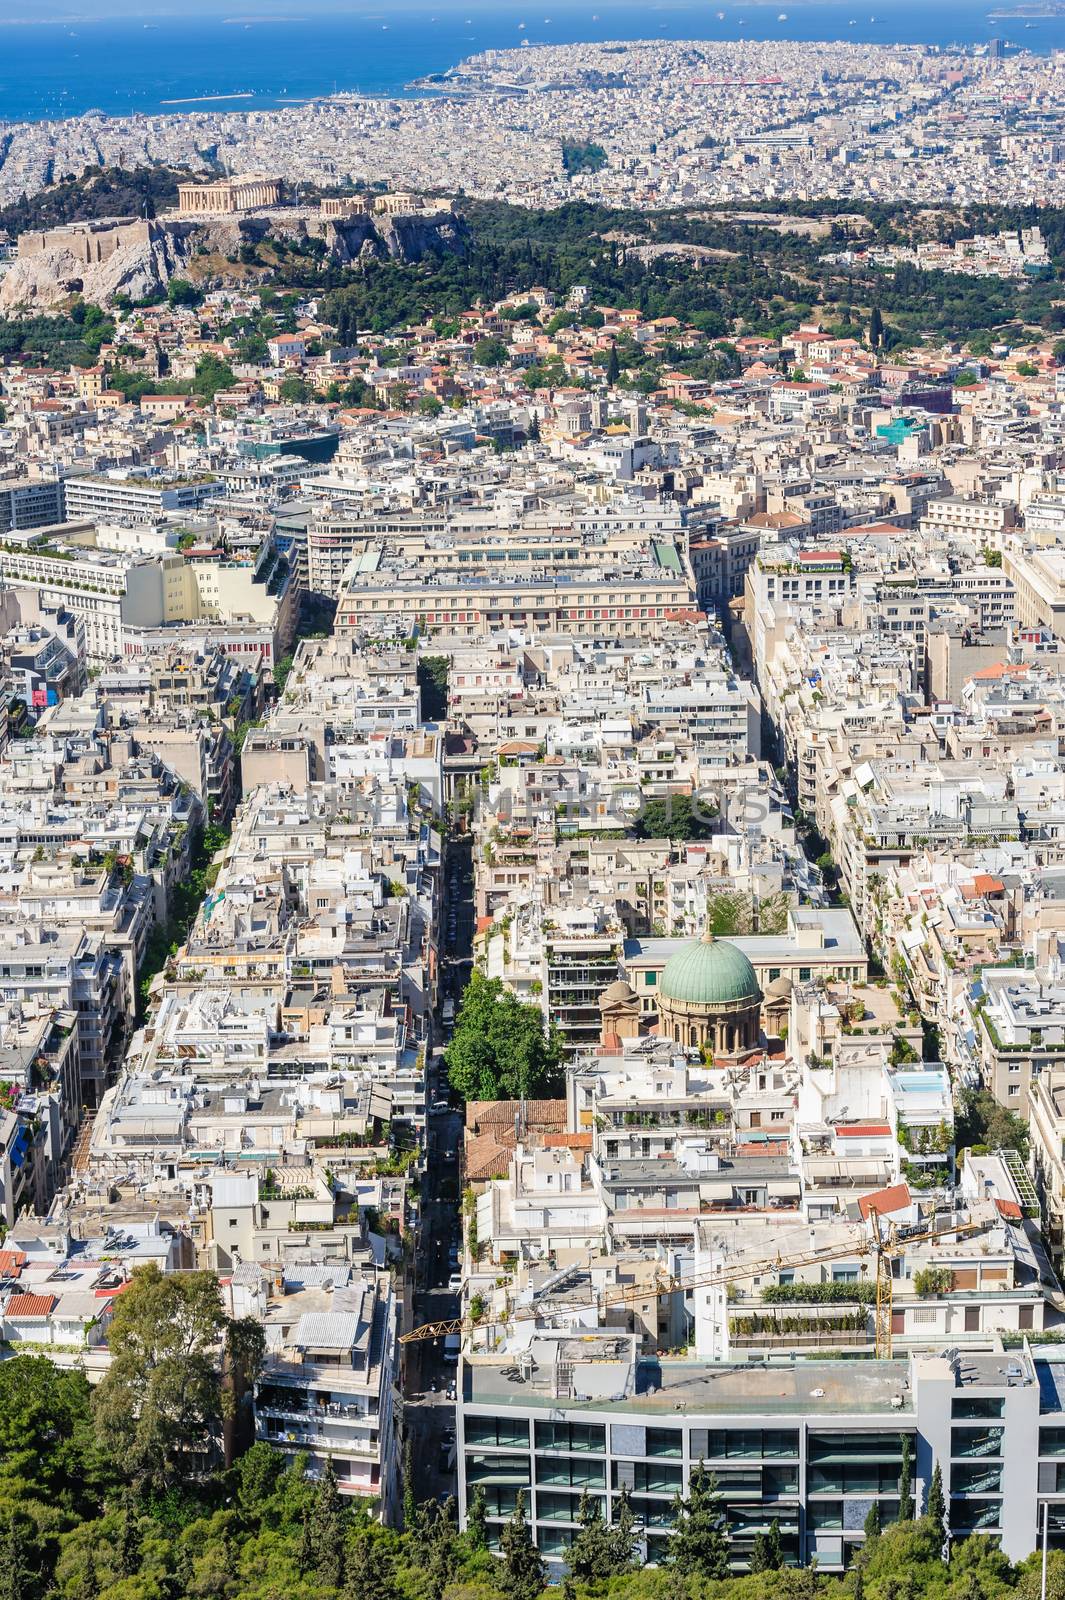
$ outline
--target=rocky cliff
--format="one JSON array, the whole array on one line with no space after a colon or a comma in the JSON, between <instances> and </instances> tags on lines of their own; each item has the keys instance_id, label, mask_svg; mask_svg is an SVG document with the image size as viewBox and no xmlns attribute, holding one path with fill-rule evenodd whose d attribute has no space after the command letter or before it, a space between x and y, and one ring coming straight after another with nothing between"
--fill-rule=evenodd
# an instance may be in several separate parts
<instances>
[{"instance_id":1,"label":"rocky cliff","mask_svg":"<svg viewBox=\"0 0 1065 1600\"><path fill-rule=\"evenodd\" d=\"M104 261L87 265L62 246L17 259L0 281L0 314L44 312L59 307L76 294L105 307L121 294L136 303L163 295L172 277L188 274L200 280L197 258L211 258L213 284L227 283L226 261L243 263L233 274L233 282L279 281L273 269L245 262L240 247L267 243L271 237L293 241L321 238L330 257L348 267L369 259L420 260L426 253L446 251L465 253L470 237L464 220L450 215L409 215L322 221L314 211L293 209L290 213L202 221L159 220L150 241L120 247Z\"/></svg>"}]
</instances>

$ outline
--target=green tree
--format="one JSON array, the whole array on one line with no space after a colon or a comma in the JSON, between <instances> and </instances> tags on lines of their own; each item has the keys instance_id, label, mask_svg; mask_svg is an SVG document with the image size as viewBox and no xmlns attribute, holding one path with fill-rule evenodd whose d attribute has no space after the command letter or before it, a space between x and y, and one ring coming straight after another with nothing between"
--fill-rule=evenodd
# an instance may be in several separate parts
<instances>
[{"instance_id":1,"label":"green tree","mask_svg":"<svg viewBox=\"0 0 1065 1600\"><path fill-rule=\"evenodd\" d=\"M500 367L508 360L508 350L506 345L501 339L485 337L478 340L473 348L473 359L476 364L483 367Z\"/></svg>"},{"instance_id":2,"label":"green tree","mask_svg":"<svg viewBox=\"0 0 1065 1600\"><path fill-rule=\"evenodd\" d=\"M637 838L685 841L709 837L713 830L713 817L706 805L685 794L672 794L650 798L644 804L631 830Z\"/></svg>"},{"instance_id":3,"label":"green tree","mask_svg":"<svg viewBox=\"0 0 1065 1600\"><path fill-rule=\"evenodd\" d=\"M578 1531L570 1546L567 1557L570 1572L574 1579L584 1583L611 1577L615 1571L610 1533L603 1520L600 1499L592 1500L586 1489L581 1495L577 1511Z\"/></svg>"},{"instance_id":4,"label":"green tree","mask_svg":"<svg viewBox=\"0 0 1065 1600\"><path fill-rule=\"evenodd\" d=\"M391 1567L383 1548L383 1541L379 1541L368 1529L360 1529L347 1548L345 1600L391 1600L396 1592L391 1575Z\"/></svg>"},{"instance_id":5,"label":"green tree","mask_svg":"<svg viewBox=\"0 0 1065 1600\"><path fill-rule=\"evenodd\" d=\"M298 403L305 402L313 398L313 392L305 379L296 374L291 374L283 379L278 387L279 399L287 403Z\"/></svg>"},{"instance_id":6,"label":"green tree","mask_svg":"<svg viewBox=\"0 0 1065 1600\"><path fill-rule=\"evenodd\" d=\"M402 1460L402 1495L403 1525L406 1530L412 1529L415 1525L417 1517L417 1506L414 1489L413 1451L411 1436L408 1434L404 1444Z\"/></svg>"},{"instance_id":7,"label":"green tree","mask_svg":"<svg viewBox=\"0 0 1065 1600\"><path fill-rule=\"evenodd\" d=\"M753 1544L750 1571L755 1572L778 1571L783 1565L783 1556L780 1537L779 1522L774 1518L767 1533L757 1533Z\"/></svg>"},{"instance_id":8,"label":"green tree","mask_svg":"<svg viewBox=\"0 0 1065 1600\"><path fill-rule=\"evenodd\" d=\"M237 1464L238 1502L244 1514L249 1517L255 1516L276 1491L284 1466L284 1457L272 1446L264 1441L258 1441L242 1456Z\"/></svg>"},{"instance_id":9,"label":"green tree","mask_svg":"<svg viewBox=\"0 0 1065 1600\"><path fill-rule=\"evenodd\" d=\"M449 1496L443 1506L432 1503L428 1525L429 1537L423 1564L426 1582L427 1600L443 1600L444 1592L454 1573L458 1557L455 1500Z\"/></svg>"},{"instance_id":10,"label":"green tree","mask_svg":"<svg viewBox=\"0 0 1065 1600\"><path fill-rule=\"evenodd\" d=\"M68 1508L80 1515L91 1514L105 1491L116 1479L108 1454L99 1448L93 1425L90 1387L82 1371L60 1371L44 1356L20 1356L0 1363L0 1503L35 1501Z\"/></svg>"},{"instance_id":11,"label":"green tree","mask_svg":"<svg viewBox=\"0 0 1065 1600\"><path fill-rule=\"evenodd\" d=\"M721 1507L716 1480L700 1462L691 1471L687 1498L677 1496L674 1501L675 1515L674 1531L669 1544L669 1561L682 1575L718 1579L728 1576L729 1564L725 1517Z\"/></svg>"},{"instance_id":12,"label":"green tree","mask_svg":"<svg viewBox=\"0 0 1065 1600\"><path fill-rule=\"evenodd\" d=\"M201 395L208 400L213 400L217 393L233 388L236 384L237 380L230 366L212 354L206 354L198 361L192 383L193 392Z\"/></svg>"},{"instance_id":13,"label":"green tree","mask_svg":"<svg viewBox=\"0 0 1065 1600\"><path fill-rule=\"evenodd\" d=\"M28 1526L20 1524L13 1511L8 1516L0 1542L0 1600L25 1600L35 1587L28 1557L28 1552L32 1539Z\"/></svg>"},{"instance_id":14,"label":"green tree","mask_svg":"<svg viewBox=\"0 0 1065 1600\"><path fill-rule=\"evenodd\" d=\"M199 304L201 297L200 293L192 283L185 279L178 277L172 277L167 287L167 301L172 306L179 306L192 307Z\"/></svg>"},{"instance_id":15,"label":"green tree","mask_svg":"<svg viewBox=\"0 0 1065 1600\"><path fill-rule=\"evenodd\" d=\"M476 1484L468 1504L466 1534L469 1545L475 1551L487 1550L489 1543L486 1497L482 1486Z\"/></svg>"},{"instance_id":16,"label":"green tree","mask_svg":"<svg viewBox=\"0 0 1065 1600\"><path fill-rule=\"evenodd\" d=\"M268 346L266 338L256 332L245 336L237 340L234 347L234 354L241 363L257 365L264 363L268 356Z\"/></svg>"},{"instance_id":17,"label":"green tree","mask_svg":"<svg viewBox=\"0 0 1065 1600\"><path fill-rule=\"evenodd\" d=\"M132 1576L139 1570L141 1555L141 1536L132 1495L128 1494L124 1495L117 1548L118 1565L121 1573L126 1576Z\"/></svg>"},{"instance_id":18,"label":"green tree","mask_svg":"<svg viewBox=\"0 0 1065 1600\"><path fill-rule=\"evenodd\" d=\"M438 722L446 719L448 711L449 662L446 656L419 656L417 664L417 680L421 695L422 716L427 721Z\"/></svg>"},{"instance_id":19,"label":"green tree","mask_svg":"<svg viewBox=\"0 0 1065 1600\"><path fill-rule=\"evenodd\" d=\"M315 1571L322 1582L335 1587L340 1587L344 1580L345 1548L348 1523L348 1512L340 1493L330 1456L321 1475L310 1513L311 1538Z\"/></svg>"},{"instance_id":20,"label":"green tree","mask_svg":"<svg viewBox=\"0 0 1065 1600\"><path fill-rule=\"evenodd\" d=\"M929 1489L926 1515L938 1529L943 1543L946 1539L946 1504L943 1486L943 1478L941 1464L937 1461L934 1467Z\"/></svg>"},{"instance_id":21,"label":"green tree","mask_svg":"<svg viewBox=\"0 0 1065 1600\"><path fill-rule=\"evenodd\" d=\"M541 1098L555 1090L560 1082L561 1048L554 1031L545 1032L541 1010L537 1005L520 1002L498 979L488 979L475 970L465 991L454 1033L445 1053L449 1085L465 1100Z\"/></svg>"},{"instance_id":22,"label":"green tree","mask_svg":"<svg viewBox=\"0 0 1065 1600\"><path fill-rule=\"evenodd\" d=\"M873 306L870 316L868 342L871 349L878 349L883 342L884 332L883 318L879 306Z\"/></svg>"},{"instance_id":23,"label":"green tree","mask_svg":"<svg viewBox=\"0 0 1065 1600\"><path fill-rule=\"evenodd\" d=\"M418 401L417 408L418 414L430 417L438 417L444 409L443 404L434 394L423 394Z\"/></svg>"},{"instance_id":24,"label":"green tree","mask_svg":"<svg viewBox=\"0 0 1065 1600\"><path fill-rule=\"evenodd\" d=\"M612 1575L619 1576L631 1570L635 1555L637 1539L637 1524L628 1489L623 1486L613 1507L609 1541Z\"/></svg>"},{"instance_id":25,"label":"green tree","mask_svg":"<svg viewBox=\"0 0 1065 1600\"><path fill-rule=\"evenodd\" d=\"M212 1431L222 1414L219 1349L226 1323L217 1277L211 1273L164 1274L154 1263L135 1269L127 1291L117 1298L109 1330L110 1365L93 1396L98 1437L130 1480L139 1487L163 1488L188 1474L193 1453L208 1450Z\"/></svg>"},{"instance_id":26,"label":"green tree","mask_svg":"<svg viewBox=\"0 0 1065 1600\"><path fill-rule=\"evenodd\" d=\"M863 1527L866 1540L870 1542L874 1541L881 1536L882 1526L879 1501L874 1499L871 1504L865 1518Z\"/></svg>"},{"instance_id":27,"label":"green tree","mask_svg":"<svg viewBox=\"0 0 1065 1600\"><path fill-rule=\"evenodd\" d=\"M518 1490L514 1511L503 1529L500 1540L502 1559L502 1588L508 1600L536 1600L543 1590L546 1579L545 1565L534 1543L525 1512L525 1492Z\"/></svg>"},{"instance_id":28,"label":"green tree","mask_svg":"<svg viewBox=\"0 0 1065 1600\"><path fill-rule=\"evenodd\" d=\"M610 349L606 370L606 381L608 386L613 387L617 385L621 374L620 362L617 350L616 343L612 343Z\"/></svg>"},{"instance_id":29,"label":"green tree","mask_svg":"<svg viewBox=\"0 0 1065 1600\"><path fill-rule=\"evenodd\" d=\"M250 1316L229 1321L225 1332L222 1367L222 1409L225 1465L230 1466L253 1444L255 1435L253 1399L255 1383L261 1373L265 1358L265 1331L261 1322Z\"/></svg>"},{"instance_id":30,"label":"green tree","mask_svg":"<svg viewBox=\"0 0 1065 1600\"><path fill-rule=\"evenodd\" d=\"M902 1436L902 1460L899 1479L899 1496L898 1519L901 1522L913 1521L915 1509L912 1488L912 1442L909 1433Z\"/></svg>"}]
</instances>

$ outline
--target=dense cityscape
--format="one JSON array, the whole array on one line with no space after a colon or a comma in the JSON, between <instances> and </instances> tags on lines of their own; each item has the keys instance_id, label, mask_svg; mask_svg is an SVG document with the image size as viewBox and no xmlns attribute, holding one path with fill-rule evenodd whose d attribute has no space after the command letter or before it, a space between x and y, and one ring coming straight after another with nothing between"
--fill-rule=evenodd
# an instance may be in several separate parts
<instances>
[{"instance_id":1,"label":"dense cityscape","mask_svg":"<svg viewBox=\"0 0 1065 1600\"><path fill-rule=\"evenodd\" d=\"M1037 1600L1065 1586L1065 512L1065 196L1060 187L1065 56L749 42L529 48L468 59L432 94L389 103L340 97L288 110L9 126L0 161L0 1562L0 1600L533 1600L556 1586L567 1600Z\"/></svg>"},{"instance_id":2,"label":"dense cityscape","mask_svg":"<svg viewBox=\"0 0 1065 1600\"><path fill-rule=\"evenodd\" d=\"M204 110L9 125L0 141L0 203L94 163L224 164L228 171L268 171L294 182L384 181L395 187L504 197L522 204L557 205L572 197L657 208L695 202L825 195L935 203L979 201L1062 203L1062 115L1065 104L1065 65L1060 54L1042 57L1024 51L954 52L919 47L743 41L724 43L648 42L535 47L477 55L429 83L432 94L388 100L342 94L272 111ZM598 169L567 170L565 141L594 140L604 154Z\"/></svg>"}]
</instances>

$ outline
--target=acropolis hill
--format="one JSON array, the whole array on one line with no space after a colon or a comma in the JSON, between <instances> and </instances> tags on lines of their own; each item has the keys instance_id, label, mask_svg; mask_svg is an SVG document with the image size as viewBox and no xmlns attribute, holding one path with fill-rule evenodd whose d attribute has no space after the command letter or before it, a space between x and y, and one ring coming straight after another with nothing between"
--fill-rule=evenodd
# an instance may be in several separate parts
<instances>
[{"instance_id":1,"label":"acropolis hill","mask_svg":"<svg viewBox=\"0 0 1065 1600\"><path fill-rule=\"evenodd\" d=\"M268 237L323 240L329 255L347 266L370 256L417 260L428 248L464 249L466 233L449 200L406 193L328 197L312 204L288 203L280 178L242 174L212 182L180 183L176 209L157 218L118 217L75 222L41 231L25 231L17 239L17 260L0 284L0 311L44 310L79 292L96 303L109 304L117 294L141 301L165 289L173 275L188 273L202 281L204 261L221 281L229 264L235 265L243 244L257 245Z\"/></svg>"}]
</instances>

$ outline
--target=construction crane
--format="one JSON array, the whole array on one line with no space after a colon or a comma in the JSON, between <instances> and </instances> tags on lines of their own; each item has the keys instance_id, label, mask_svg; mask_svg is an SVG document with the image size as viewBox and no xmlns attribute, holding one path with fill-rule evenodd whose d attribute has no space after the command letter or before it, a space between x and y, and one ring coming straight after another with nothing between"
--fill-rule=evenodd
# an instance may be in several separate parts
<instances>
[{"instance_id":1,"label":"construction crane","mask_svg":"<svg viewBox=\"0 0 1065 1600\"><path fill-rule=\"evenodd\" d=\"M890 1262L907 1247L951 1236L961 1238L984 1230L987 1222L975 1221L900 1235L894 1223L884 1230L879 1212L869 1210L870 1233L860 1232L845 1244L741 1263L685 1278L671 1274L659 1274L647 1285L626 1285L605 1289L596 1299L601 1313L614 1307L699 1289L725 1287L732 1283L781 1270L794 1270L847 1258L874 1254L876 1265L875 1344L877 1358L891 1359L892 1347L893 1276ZM526 1320L588 1310L587 1300L560 1301L546 1306L521 1306L476 1318L468 1316L426 1323L400 1336L400 1343L406 1344L467 1333Z\"/></svg>"}]
</instances>

